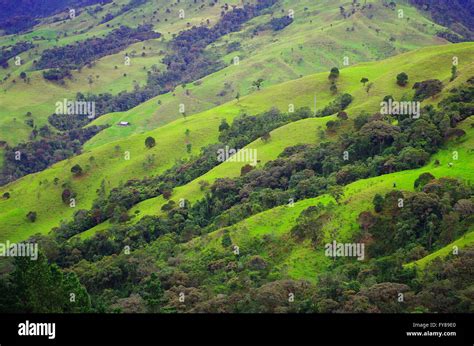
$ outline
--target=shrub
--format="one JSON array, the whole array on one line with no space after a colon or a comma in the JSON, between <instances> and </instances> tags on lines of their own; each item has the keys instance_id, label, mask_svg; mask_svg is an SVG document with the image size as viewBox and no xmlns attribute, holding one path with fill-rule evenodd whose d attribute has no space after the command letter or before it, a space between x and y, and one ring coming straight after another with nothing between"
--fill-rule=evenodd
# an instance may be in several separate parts
<instances>
[{"instance_id":1,"label":"shrub","mask_svg":"<svg viewBox=\"0 0 474 346\"><path fill-rule=\"evenodd\" d=\"M337 67L333 67L330 71L330 73L328 77L328 79L332 81L336 80L339 76L340 73L338 68Z\"/></svg>"},{"instance_id":2,"label":"shrub","mask_svg":"<svg viewBox=\"0 0 474 346\"><path fill-rule=\"evenodd\" d=\"M151 148L155 146L156 144L156 142L154 138L150 136L148 137L147 137L145 141L145 145L147 148Z\"/></svg>"},{"instance_id":3,"label":"shrub","mask_svg":"<svg viewBox=\"0 0 474 346\"><path fill-rule=\"evenodd\" d=\"M26 214L27 219L31 222L35 222L37 218L37 213L34 211L29 211L27 215Z\"/></svg>"},{"instance_id":4,"label":"shrub","mask_svg":"<svg viewBox=\"0 0 474 346\"><path fill-rule=\"evenodd\" d=\"M83 171L82 167L78 164L74 165L71 169L71 173L72 172L74 176L78 176L82 175Z\"/></svg>"},{"instance_id":5,"label":"shrub","mask_svg":"<svg viewBox=\"0 0 474 346\"><path fill-rule=\"evenodd\" d=\"M397 84L400 86L406 86L408 82L408 76L405 72L401 72L403 73L398 74L396 78L397 80Z\"/></svg>"},{"instance_id":6,"label":"shrub","mask_svg":"<svg viewBox=\"0 0 474 346\"><path fill-rule=\"evenodd\" d=\"M415 90L414 100L419 101L421 101L429 97L432 97L441 92L443 88L443 86L442 82L436 79L432 79L434 80L427 80L420 82L415 83L413 87L416 91Z\"/></svg>"}]
</instances>

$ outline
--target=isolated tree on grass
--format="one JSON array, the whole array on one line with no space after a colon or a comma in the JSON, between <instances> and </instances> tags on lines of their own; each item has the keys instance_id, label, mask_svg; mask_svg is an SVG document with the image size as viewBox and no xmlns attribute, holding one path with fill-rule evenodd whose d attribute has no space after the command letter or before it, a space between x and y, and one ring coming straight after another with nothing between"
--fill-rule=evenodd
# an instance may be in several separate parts
<instances>
[{"instance_id":1,"label":"isolated tree on grass","mask_svg":"<svg viewBox=\"0 0 474 346\"><path fill-rule=\"evenodd\" d=\"M382 195L378 194L376 194L373 199L374 210L378 213L379 213L383 210L384 198Z\"/></svg>"},{"instance_id":2,"label":"isolated tree on grass","mask_svg":"<svg viewBox=\"0 0 474 346\"><path fill-rule=\"evenodd\" d=\"M155 146L156 144L156 142L154 138L150 136L148 136L145 141L145 144L147 148L151 148Z\"/></svg>"},{"instance_id":3,"label":"isolated tree on grass","mask_svg":"<svg viewBox=\"0 0 474 346\"><path fill-rule=\"evenodd\" d=\"M398 74L396 78L397 80L397 84L400 86L406 86L408 82L408 76L405 72L401 72L403 73Z\"/></svg>"},{"instance_id":4,"label":"isolated tree on grass","mask_svg":"<svg viewBox=\"0 0 474 346\"><path fill-rule=\"evenodd\" d=\"M346 112L342 111L340 111L337 115L338 118L342 120L347 120L348 118L348 116Z\"/></svg>"},{"instance_id":5,"label":"isolated tree on grass","mask_svg":"<svg viewBox=\"0 0 474 346\"><path fill-rule=\"evenodd\" d=\"M71 173L72 172L74 176L78 176L82 175L83 171L82 167L78 164L74 165L71 169Z\"/></svg>"},{"instance_id":6,"label":"isolated tree on grass","mask_svg":"<svg viewBox=\"0 0 474 346\"><path fill-rule=\"evenodd\" d=\"M333 67L330 71L330 73L328 77L328 78L330 81L334 81L338 78L340 73L338 68L337 67Z\"/></svg>"},{"instance_id":7,"label":"isolated tree on grass","mask_svg":"<svg viewBox=\"0 0 474 346\"><path fill-rule=\"evenodd\" d=\"M365 85L369 80L368 78L364 77L363 77L360 82L363 83L364 87Z\"/></svg>"}]
</instances>

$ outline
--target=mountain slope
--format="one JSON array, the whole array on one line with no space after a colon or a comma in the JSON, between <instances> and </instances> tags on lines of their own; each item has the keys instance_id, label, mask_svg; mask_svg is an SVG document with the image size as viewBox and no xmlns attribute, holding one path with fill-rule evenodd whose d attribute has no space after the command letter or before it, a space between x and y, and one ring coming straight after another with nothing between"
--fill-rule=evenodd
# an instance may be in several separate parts
<instances>
[{"instance_id":1,"label":"mountain slope","mask_svg":"<svg viewBox=\"0 0 474 346\"><path fill-rule=\"evenodd\" d=\"M280 279L302 279L313 281L330 266L331 260L324 255L324 244L335 239L339 242L351 242L352 237L359 229L357 218L362 211L373 209L372 202L375 193L383 194L393 189L393 182L397 184L397 190L412 191L414 182L421 173L429 172L438 178L446 176L472 181L474 177L474 153L472 149L474 144L474 119L469 118L459 127L466 131L467 135L461 142L453 142L432 157L429 164L419 169L404 171L367 179L361 179L344 187L344 196L338 204L334 204L333 198L327 195L295 202L294 206L283 206L274 208L248 218L232 226L205 235L192 240L181 247L182 253L177 255L187 266L191 263L199 263L206 255L216 250L220 253L230 250L222 248L222 238L226 229L234 244L239 247L241 256L248 256L253 254L246 252L247 246L259 240L266 239L259 254L275 268L274 277ZM319 247L314 248L309 241L298 242L288 234L301 212L307 208L319 204L326 205L332 216L324 223L323 228L326 238ZM434 258L452 251L452 245L457 245L461 248L474 244L473 232L472 231L453 243L416 262L421 267ZM447 165L452 161L452 150L459 151L459 162L454 161L452 168ZM435 159L441 162L440 166L434 166ZM276 250L282 257L273 257Z\"/></svg>"},{"instance_id":2,"label":"mountain slope","mask_svg":"<svg viewBox=\"0 0 474 346\"><path fill-rule=\"evenodd\" d=\"M312 107L316 93L319 110L332 99L326 73L320 73L272 87L266 88L240 100L231 102L202 113L175 121L157 129L146 133L133 135L89 150L78 156L56 164L45 171L27 176L1 188L0 193L10 192L12 198L0 201L2 212L0 216L0 239L10 239L19 240L37 232L46 233L53 227L58 225L61 219L67 219L77 210L65 205L61 199L62 185L69 186L71 190L77 193L76 209L85 209L90 207L95 197L95 191L100 187L101 181L105 179L107 190L129 179L157 174L172 166L175 160L190 156L186 151L185 138L185 130L190 129L190 141L192 145L192 153L197 154L200 148L217 141L219 123L223 118L230 122L234 117L243 112L254 114L276 107L286 111L290 102L294 104L296 108L304 106ZM473 65L469 58L472 54L474 47L470 42L456 45L428 48L379 62L362 64L342 70L338 84L340 92L348 92L354 96L354 100L348 112L351 117L361 110L376 112L379 108L380 99L389 94L400 99L405 93L412 94L412 89L398 87L395 83L395 75L404 70L409 74L411 83L422 80L436 77L445 81L450 73L450 62L454 54L459 56L459 72L461 76L453 82L458 83L468 78ZM359 80L365 76L374 82L374 87L368 96ZM157 145L152 149L144 150L144 141L147 136L152 136L157 139ZM72 178L71 167L77 164L85 169L85 174L78 178ZM29 211L36 211L39 217L35 223L28 222L25 216ZM144 167L147 157L154 154L155 158L152 168ZM130 160L125 160L125 151L130 152ZM55 177L60 179L57 186L53 182ZM427 63L433 71L427 68Z\"/></svg>"},{"instance_id":3,"label":"mountain slope","mask_svg":"<svg viewBox=\"0 0 474 346\"><path fill-rule=\"evenodd\" d=\"M384 61L383 67L378 64L363 64L341 71L341 81L351 80L356 83L358 76L370 76L370 80L375 80L377 97L366 98L365 91L360 88L349 89L348 92L355 96L355 100L348 108L349 115L356 115L358 111L367 110L376 111L381 99L386 95L391 95L398 99L404 96L402 88L376 88L380 85L386 86L392 83L395 74L383 73L379 68L387 68L387 71L397 71L394 62L400 63L400 68L407 72L411 75L417 73L418 66L424 66L424 61L432 60L432 56L426 56L417 61L417 65L410 67L403 63L402 56ZM271 160L276 159L286 146L302 143L315 143L305 140L309 128L314 137L317 127L325 128L324 124L333 117L319 118L302 120L278 129L272 132L272 143L264 144L260 139L246 146L249 150L257 148L264 158L260 164L262 165ZM199 182L206 181L212 184L217 178L235 177L239 175L242 164L230 162L226 162L221 164L207 173L184 186L176 188L171 199L177 202L181 199L186 199L192 202L204 197L205 192L200 189ZM140 203L130 210L130 215L136 215L135 222L146 215L154 215L161 214L161 207L168 202L161 196ZM463 70L466 75L452 82L451 87L458 84L474 72L474 64L465 65ZM89 236L98 230L107 228L110 224L106 223L96 226L82 236ZM439 78L445 81L448 75L439 70ZM404 58L411 60L416 53L407 53ZM266 146L272 147L270 156L266 155ZM376 69L379 73L379 77L374 77ZM438 57L441 64L445 58ZM426 76L432 71L425 70ZM434 100L426 100L428 104ZM462 53L458 55L465 57Z\"/></svg>"},{"instance_id":4,"label":"mountain slope","mask_svg":"<svg viewBox=\"0 0 474 346\"><path fill-rule=\"evenodd\" d=\"M229 66L200 86L186 88L191 92L191 96L179 89L150 101L148 111L139 117L132 111L123 114L111 115L98 122L115 124L120 120L131 122L132 127L126 130L108 129L99 137L101 142L116 140L123 136L157 127L180 116L177 105L184 102L188 114L199 112L233 99L238 92L242 96L252 92L251 83L261 77L265 79L264 86L280 83L305 75L326 70L333 66L343 67L344 57L349 57L348 66L364 61L378 60L420 47L449 43L435 36L440 27L424 17L413 7L402 5L408 20L398 18L395 10L382 5L375 1L368 2L371 7L362 9L360 5L350 17L344 18L339 12L339 5L349 6L346 1L315 4L311 1L306 0L293 4L289 1L281 1L269 11L245 24L241 31L224 36L206 50L210 53L218 56L229 65L235 56L240 58L240 66ZM47 21L37 26L32 33L0 39L0 44L11 44L10 38L17 41L34 39L39 48L20 54L24 62L22 66L16 66L11 61L8 70L0 70L0 76L12 75L1 84L5 92L0 95L0 102L5 105L0 111L0 138L11 144L26 140L31 130L23 121L26 112L31 112L38 127L47 124L47 117L53 113L55 102L64 98L73 99L76 93L88 91L95 93L110 92L115 94L123 90L132 90L135 84L143 84L152 65L156 65L161 69L162 54L173 34L209 19L212 27L219 18L220 6L199 6L192 4L185 5L186 20L178 19L178 5L170 6L164 0L153 0L134 8L101 25L97 25L104 14L116 12L112 4L106 4L98 14L91 14L84 10L73 20L55 22ZM103 35L119 25L135 26L144 23L152 23L155 30L163 34L161 39L143 42L147 56L141 57L142 43L132 46L118 53L99 59L95 65L80 72L74 70L72 79L64 88L44 81L40 71L31 71L31 62L39 57L42 51L55 45L61 46L96 35ZM279 31L257 29L271 20L287 13L291 8L295 13L295 19L289 26ZM28 84L20 81L18 75L25 71L32 81ZM240 44L239 49L228 52L226 47L232 42ZM123 61L126 52L132 57L132 64L125 67ZM127 1L117 1L118 6L126 5ZM345 38L349 34L348 29L353 40L349 42ZM239 2L230 0L229 6ZM352 42L368 42L363 44L356 44ZM158 99L163 104L157 107ZM89 85L90 75L93 83Z\"/></svg>"}]
</instances>

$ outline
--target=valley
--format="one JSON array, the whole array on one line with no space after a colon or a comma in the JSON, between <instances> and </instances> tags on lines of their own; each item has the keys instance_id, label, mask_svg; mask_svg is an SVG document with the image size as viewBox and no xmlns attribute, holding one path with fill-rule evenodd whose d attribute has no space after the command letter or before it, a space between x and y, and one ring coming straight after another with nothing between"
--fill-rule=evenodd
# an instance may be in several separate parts
<instances>
[{"instance_id":1,"label":"valley","mask_svg":"<svg viewBox=\"0 0 474 346\"><path fill-rule=\"evenodd\" d=\"M125 0L70 2L68 6L54 3L28 14L31 25L19 21L17 10L0 3L12 18L0 17L0 243L33 243L40 246L35 261L5 256L0 261L0 312L157 313L441 313L474 312L472 271L474 238L474 49L473 34L459 0L449 10L450 22L439 17L439 9L413 1L342 0L317 2L306 0L203 1ZM357 254L330 257L325 250L333 244L353 246ZM65 297L71 290L78 296L76 304L70 305ZM26 272L39 274L27 280Z\"/></svg>"}]
</instances>

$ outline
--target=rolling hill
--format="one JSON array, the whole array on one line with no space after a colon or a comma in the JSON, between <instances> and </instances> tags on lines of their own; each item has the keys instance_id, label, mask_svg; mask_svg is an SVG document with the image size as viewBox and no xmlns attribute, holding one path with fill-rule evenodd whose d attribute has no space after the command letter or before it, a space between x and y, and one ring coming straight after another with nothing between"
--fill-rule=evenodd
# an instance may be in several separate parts
<instances>
[{"instance_id":1,"label":"rolling hill","mask_svg":"<svg viewBox=\"0 0 474 346\"><path fill-rule=\"evenodd\" d=\"M327 70L333 66L344 67L345 56L349 66L365 61L378 60L420 47L447 44L446 40L436 37L436 33L442 27L431 22L410 5L402 5L408 20L398 18L395 11L374 1L369 2L372 8L358 9L352 17L344 18L339 12L339 5L346 5L345 0L315 5L307 1L300 1L296 6L287 1L279 4L269 13L253 19L244 25L241 31L224 36L206 50L211 54L218 55L225 64L231 65L208 78L202 85L188 85L185 90L178 87L174 92L149 100L147 111L131 110L122 114L111 114L96 122L115 124L119 121L129 121L132 126L124 130L106 129L96 141L110 141L134 132L143 132L164 124L179 117L178 104L185 103L187 115L196 113L234 99L238 92L242 96L252 92L251 83L262 76L265 80L264 85L268 86L297 78L309 74ZM162 68L160 61L173 34L199 23L203 18L210 19L210 26L218 20L218 6L199 6L192 4L185 6L186 21L177 16L178 6L174 3L170 11L158 16L153 9L165 8L164 1L154 0L126 12L103 24L93 25L100 21L100 15L115 11L113 4L105 4L101 12L92 16L85 10L73 20L54 22L46 21L37 25L32 32L12 37L6 36L0 39L0 45L33 39L38 48L20 54L23 64L17 67L11 58L9 68L0 71L3 93L0 97L3 106L0 112L1 126L0 139L12 144L27 140L31 129L24 124L25 114L30 111L37 127L48 123L47 119L55 110L54 104L63 98L74 99L77 92L110 93L115 94L124 90L132 90L135 84L142 85L152 65ZM104 35L119 24L132 26L145 23L152 23L155 31L162 33L162 38L133 45L120 52L102 58L81 71L73 71L71 80L66 80L66 88L42 79L41 71L32 71L32 62L38 59L44 49L73 43L90 37ZM290 9L296 13L292 24L280 31L257 29L264 24ZM367 42L367 44L353 45L345 39L348 28L354 42ZM237 50L228 52L226 47L233 42L241 43ZM30 79L29 83L22 82L18 76L22 72L26 72ZM124 66L124 57L126 53L133 58L130 66ZM236 55L240 60L239 66L232 66L233 59ZM91 23L86 29L82 23ZM147 56L140 56L144 50ZM118 1L122 6L126 1Z\"/></svg>"},{"instance_id":2,"label":"rolling hill","mask_svg":"<svg viewBox=\"0 0 474 346\"><path fill-rule=\"evenodd\" d=\"M28 13L31 23L15 23L28 0L20 0L17 9L3 5L13 15L10 23L0 14L0 45L0 181L8 183L0 187L0 242L38 242L41 252L38 262L0 258L0 311L67 312L310 312L405 313L474 312L472 274L474 239L474 59L474 43L470 41L469 12L460 14L459 0L442 19L439 6L430 7L417 0L382 1L202 0L189 1L141 0L67 0L77 13L72 18L64 3L36 4L36 13ZM100 115L89 121L77 118L51 118L57 101L77 99L97 103ZM254 163L219 158L215 149L225 146L257 153ZM419 102L422 117L381 110L391 102ZM328 243L362 246L363 258L350 258L355 254L327 255ZM24 147L27 163L15 164L12 149ZM61 298L71 291L78 293L78 302L72 307ZM38 274L26 285L20 281L22 270ZM287 298L296 293L296 302Z\"/></svg>"},{"instance_id":3,"label":"rolling hill","mask_svg":"<svg viewBox=\"0 0 474 346\"><path fill-rule=\"evenodd\" d=\"M27 176L1 188L0 193L10 192L12 198L0 201L2 207L0 236L7 238L20 239L38 232L45 233L73 214L75 209L63 204L61 199L62 185L66 183L77 195L76 209L85 209L90 207L102 180L106 182L107 190L131 178L138 178L160 173L171 166L178 158L189 157L184 141L186 128L190 130L190 141L192 145L192 153L197 154L200 148L217 140L218 126L222 119L230 120L239 114L244 113L256 114L275 107L285 110L290 102L294 104L296 108L306 106L312 107L316 94L318 109L327 104L331 98L326 73L320 73L264 89L243 98L239 101L235 100L199 114L180 119L146 133L127 136L120 140L88 149L94 139L87 144L84 153L69 160L56 164L45 171ZM412 90L405 88L400 88L393 82L400 71L405 71L410 75L413 82L433 77L432 67L437 65L436 76L441 80L446 80L450 74L450 63L453 55L459 56L459 72L466 70L466 80L474 65L468 60L473 51L473 45L469 43L424 49L408 53L380 62L361 64L341 70L339 89L354 95L354 101L348 110L351 116L362 110L377 111L381 99L386 95L401 97ZM369 96L359 81L364 76L370 79L375 85ZM73 178L70 169L77 164L87 168L83 177ZM156 147L147 151L143 150L146 136L152 136L158 139ZM33 225L24 216L31 210L36 211L39 217ZM149 156L155 154L155 161L152 168L144 168L143 164ZM274 150L269 159L275 158L280 152ZM125 161L125 151L130 152L130 159ZM60 179L58 185L54 185L53 181L56 177ZM461 77L454 82L461 82ZM430 69L426 68L428 60ZM108 172L115 172L112 176Z\"/></svg>"}]
</instances>

